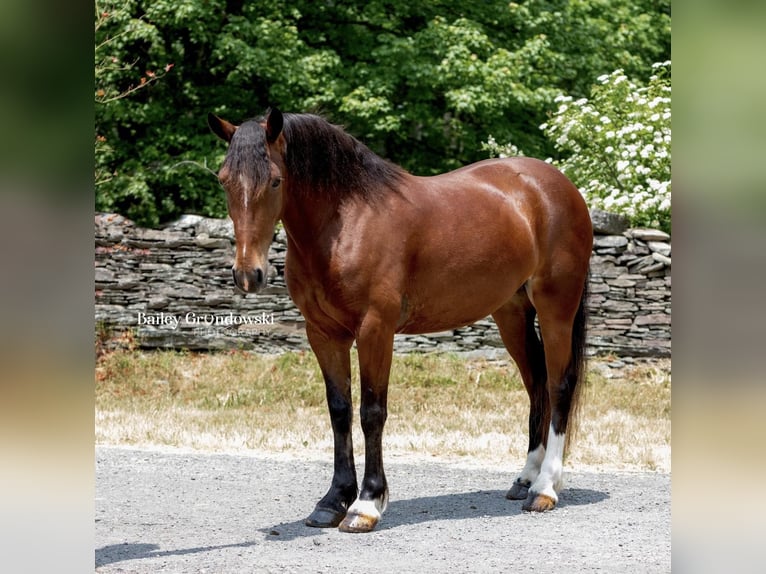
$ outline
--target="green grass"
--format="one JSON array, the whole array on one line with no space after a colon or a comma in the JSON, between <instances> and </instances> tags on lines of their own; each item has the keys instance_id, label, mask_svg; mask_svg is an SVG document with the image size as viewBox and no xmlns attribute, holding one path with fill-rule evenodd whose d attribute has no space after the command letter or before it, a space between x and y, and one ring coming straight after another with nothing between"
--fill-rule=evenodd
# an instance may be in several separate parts
<instances>
[{"instance_id":1,"label":"green grass","mask_svg":"<svg viewBox=\"0 0 766 574\"><path fill-rule=\"evenodd\" d=\"M324 456L332 452L332 440L321 374L313 354L304 351L268 356L239 351L206 354L172 351L118 351L102 355L96 367L96 441L103 444L165 445L210 450L254 450ZM422 456L479 460L489 463L522 463L527 447L528 396L511 361L492 361L437 354L414 354L394 357L389 390L389 415L384 436L386 456ZM669 469L670 437L670 385L669 360L627 370L623 378L607 379L598 368L589 370L580 429L568 459L571 465ZM358 369L353 356L354 401L358 410ZM363 452L362 434L357 422L354 431L356 450Z\"/></svg>"}]
</instances>

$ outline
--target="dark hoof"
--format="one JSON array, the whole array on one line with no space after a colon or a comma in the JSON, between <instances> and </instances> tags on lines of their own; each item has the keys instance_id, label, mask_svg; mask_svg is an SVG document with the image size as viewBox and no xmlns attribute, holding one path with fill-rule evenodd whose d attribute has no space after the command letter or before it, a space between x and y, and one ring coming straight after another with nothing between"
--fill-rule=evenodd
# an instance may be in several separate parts
<instances>
[{"instance_id":1,"label":"dark hoof","mask_svg":"<svg viewBox=\"0 0 766 574\"><path fill-rule=\"evenodd\" d=\"M345 511L339 511L328 508L316 508L307 519L304 521L307 526L321 528L333 528L339 525L346 515Z\"/></svg>"},{"instance_id":2,"label":"dark hoof","mask_svg":"<svg viewBox=\"0 0 766 574\"><path fill-rule=\"evenodd\" d=\"M528 481L523 481L520 479L516 479L511 488L506 494L506 498L510 500L524 500L527 498L529 489L532 483Z\"/></svg>"},{"instance_id":3,"label":"dark hoof","mask_svg":"<svg viewBox=\"0 0 766 574\"><path fill-rule=\"evenodd\" d=\"M543 512L551 510L555 507L557 501L551 497L543 494L538 494L530 491L522 508L522 510L532 512Z\"/></svg>"}]
</instances>

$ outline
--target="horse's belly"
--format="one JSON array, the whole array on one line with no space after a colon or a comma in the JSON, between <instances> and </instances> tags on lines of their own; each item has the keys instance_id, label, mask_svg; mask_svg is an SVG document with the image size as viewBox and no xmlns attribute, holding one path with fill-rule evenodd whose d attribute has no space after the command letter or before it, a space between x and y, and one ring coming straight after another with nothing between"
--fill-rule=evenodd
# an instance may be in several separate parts
<instances>
[{"instance_id":1,"label":"horse's belly","mask_svg":"<svg viewBox=\"0 0 766 574\"><path fill-rule=\"evenodd\" d=\"M395 332L401 334L427 334L456 329L462 327L469 325L487 316L486 314L479 317L466 320L448 321L439 320L432 317L414 318Z\"/></svg>"},{"instance_id":2,"label":"horse's belly","mask_svg":"<svg viewBox=\"0 0 766 574\"><path fill-rule=\"evenodd\" d=\"M506 281L499 285L492 281L481 284L473 284L467 288L431 289L429 295L421 296L403 297L401 314L396 332L404 334L424 334L459 328L476 322L490 315L510 300L523 283Z\"/></svg>"}]
</instances>

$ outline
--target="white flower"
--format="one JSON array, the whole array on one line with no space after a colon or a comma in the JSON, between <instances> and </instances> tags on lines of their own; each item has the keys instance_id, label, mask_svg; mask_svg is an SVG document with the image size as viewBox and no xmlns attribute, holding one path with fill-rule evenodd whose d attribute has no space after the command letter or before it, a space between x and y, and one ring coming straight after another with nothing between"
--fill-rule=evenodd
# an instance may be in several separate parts
<instances>
[{"instance_id":1,"label":"white flower","mask_svg":"<svg viewBox=\"0 0 766 574\"><path fill-rule=\"evenodd\" d=\"M554 99L559 111L538 127L552 140L558 150L567 149L567 159L554 162L547 160L578 181L588 181L587 185L581 184L580 192L592 206L598 206L631 216L641 214L647 222L664 209L666 214L670 207L670 95L669 62L653 64L652 69L667 68L653 76L648 87L640 87L630 80L621 69L599 76L597 80L602 86L592 92L592 98L575 98L561 94ZM506 152L512 149L510 144L498 147ZM667 214L655 218L665 222Z\"/></svg>"},{"instance_id":2,"label":"white flower","mask_svg":"<svg viewBox=\"0 0 766 574\"><path fill-rule=\"evenodd\" d=\"M650 143L651 144L648 144L642 149L640 153L641 157L645 159L649 158L651 154L654 150L654 146Z\"/></svg>"}]
</instances>

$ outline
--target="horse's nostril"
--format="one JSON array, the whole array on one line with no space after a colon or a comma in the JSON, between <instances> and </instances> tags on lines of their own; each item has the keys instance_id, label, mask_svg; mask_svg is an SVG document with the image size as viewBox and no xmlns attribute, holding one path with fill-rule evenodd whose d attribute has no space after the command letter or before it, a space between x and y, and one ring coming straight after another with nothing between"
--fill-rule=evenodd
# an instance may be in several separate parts
<instances>
[{"instance_id":1,"label":"horse's nostril","mask_svg":"<svg viewBox=\"0 0 766 574\"><path fill-rule=\"evenodd\" d=\"M260 268L257 268L249 270L237 269L233 267L232 270L232 275L235 286L240 290L249 293L254 293L261 289L266 284L266 276L264 270Z\"/></svg>"},{"instance_id":2,"label":"horse's nostril","mask_svg":"<svg viewBox=\"0 0 766 574\"><path fill-rule=\"evenodd\" d=\"M231 270L232 274L232 277L234 285L239 288L242 289L242 285L240 279L240 275L234 267L233 266Z\"/></svg>"}]
</instances>

